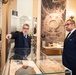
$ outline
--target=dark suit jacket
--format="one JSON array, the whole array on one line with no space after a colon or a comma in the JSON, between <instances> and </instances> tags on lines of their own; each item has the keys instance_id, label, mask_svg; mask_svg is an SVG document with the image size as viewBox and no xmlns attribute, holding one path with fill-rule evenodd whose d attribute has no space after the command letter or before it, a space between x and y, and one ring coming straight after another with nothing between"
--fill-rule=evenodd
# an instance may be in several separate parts
<instances>
[{"instance_id":1,"label":"dark suit jacket","mask_svg":"<svg viewBox=\"0 0 76 75\"><path fill-rule=\"evenodd\" d=\"M70 37L65 39L64 42L64 47L63 51L62 58L63 65L72 70L76 70L76 29L70 36Z\"/></svg>"},{"instance_id":2,"label":"dark suit jacket","mask_svg":"<svg viewBox=\"0 0 76 75\"><path fill-rule=\"evenodd\" d=\"M17 53L22 55L26 55L24 54L24 50L26 50L25 45L24 36L22 32L17 31L15 32L10 33L12 34L12 38L10 39L15 39L15 46L14 47L16 55ZM29 46L29 48L28 55L30 53L31 43L31 39L28 35L27 38L28 42L27 42Z\"/></svg>"}]
</instances>

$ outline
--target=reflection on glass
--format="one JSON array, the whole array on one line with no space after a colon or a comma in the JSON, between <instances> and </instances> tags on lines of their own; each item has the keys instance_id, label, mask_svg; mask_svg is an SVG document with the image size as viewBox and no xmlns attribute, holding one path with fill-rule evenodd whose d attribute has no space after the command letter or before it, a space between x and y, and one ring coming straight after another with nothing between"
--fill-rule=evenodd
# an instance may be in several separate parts
<instances>
[{"instance_id":1,"label":"reflection on glass","mask_svg":"<svg viewBox=\"0 0 76 75\"><path fill-rule=\"evenodd\" d=\"M11 58L14 54L13 51L15 49L10 49L12 50L9 50L8 60L5 66L4 72L3 75L6 75L7 72L9 75L44 75L42 74L47 75L64 75L68 74L71 75L71 70L69 70L69 69L65 67L61 64L55 60L50 57L50 58L45 54L41 52L40 51L39 58L38 60L36 55L37 54L35 54L31 52L26 58L26 59L21 60L17 59L19 60ZM33 51L32 49L31 51Z\"/></svg>"}]
</instances>

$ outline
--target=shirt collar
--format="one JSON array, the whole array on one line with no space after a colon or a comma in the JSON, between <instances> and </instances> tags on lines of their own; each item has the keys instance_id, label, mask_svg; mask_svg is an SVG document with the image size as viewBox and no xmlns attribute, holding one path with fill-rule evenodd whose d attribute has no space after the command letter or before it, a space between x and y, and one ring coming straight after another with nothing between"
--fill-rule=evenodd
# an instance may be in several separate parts
<instances>
[{"instance_id":1,"label":"shirt collar","mask_svg":"<svg viewBox=\"0 0 76 75\"><path fill-rule=\"evenodd\" d=\"M76 28L75 28L70 32L73 33L76 29Z\"/></svg>"},{"instance_id":2,"label":"shirt collar","mask_svg":"<svg viewBox=\"0 0 76 75\"><path fill-rule=\"evenodd\" d=\"M28 35L24 34L24 37L27 38L27 36Z\"/></svg>"}]
</instances>

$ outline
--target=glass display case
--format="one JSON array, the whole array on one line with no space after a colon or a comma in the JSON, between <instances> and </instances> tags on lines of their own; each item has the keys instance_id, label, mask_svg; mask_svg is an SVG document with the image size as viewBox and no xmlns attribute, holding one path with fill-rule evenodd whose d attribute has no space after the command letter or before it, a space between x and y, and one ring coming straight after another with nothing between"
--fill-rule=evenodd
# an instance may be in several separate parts
<instances>
[{"instance_id":1,"label":"glass display case","mask_svg":"<svg viewBox=\"0 0 76 75\"><path fill-rule=\"evenodd\" d=\"M45 54L41 52L37 55L36 54L33 50L34 49L31 49L31 53L27 56L26 55L25 59L21 60L22 59L15 59L13 58L14 54L14 50L15 50L17 49L13 49L13 48L9 50L9 53L8 58L6 64L4 68L3 74L1 75L72 75L72 74L71 70L70 70L62 65L62 64L58 62L50 57L49 57ZM20 57L22 57L22 55L17 55ZM18 49L21 50L27 50L25 49Z\"/></svg>"}]
</instances>

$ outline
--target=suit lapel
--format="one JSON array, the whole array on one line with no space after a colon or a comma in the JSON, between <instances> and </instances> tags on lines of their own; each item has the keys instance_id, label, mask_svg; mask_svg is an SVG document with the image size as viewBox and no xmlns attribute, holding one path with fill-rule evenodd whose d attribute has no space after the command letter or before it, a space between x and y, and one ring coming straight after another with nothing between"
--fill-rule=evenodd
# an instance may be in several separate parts
<instances>
[{"instance_id":1,"label":"suit lapel","mask_svg":"<svg viewBox=\"0 0 76 75\"><path fill-rule=\"evenodd\" d=\"M68 37L71 38L75 36L76 36L76 30Z\"/></svg>"},{"instance_id":2,"label":"suit lapel","mask_svg":"<svg viewBox=\"0 0 76 75\"><path fill-rule=\"evenodd\" d=\"M75 35L76 37L76 29L68 38L68 34L67 36L64 41L64 42L68 42L68 40L72 39Z\"/></svg>"}]
</instances>

